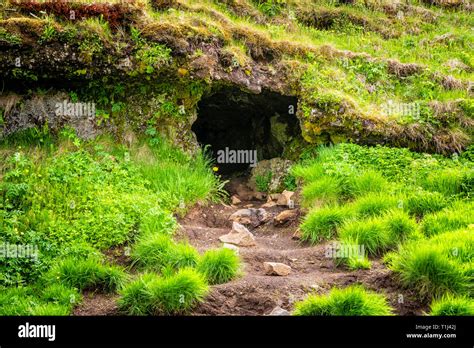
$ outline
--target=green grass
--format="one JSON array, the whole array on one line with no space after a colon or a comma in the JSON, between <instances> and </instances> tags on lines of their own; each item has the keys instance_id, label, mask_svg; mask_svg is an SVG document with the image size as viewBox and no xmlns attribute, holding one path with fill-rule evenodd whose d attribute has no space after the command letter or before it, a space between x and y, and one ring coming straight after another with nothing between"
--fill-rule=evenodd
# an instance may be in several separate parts
<instances>
[{"instance_id":1,"label":"green grass","mask_svg":"<svg viewBox=\"0 0 474 348\"><path fill-rule=\"evenodd\" d=\"M80 259L70 257L61 261L48 272L45 279L48 284L53 284L57 283L82 290L88 289L112 292L120 289L126 280L127 276L123 269L117 266L110 265L106 265L96 258Z\"/></svg>"},{"instance_id":2,"label":"green grass","mask_svg":"<svg viewBox=\"0 0 474 348\"><path fill-rule=\"evenodd\" d=\"M386 179L382 175L382 174L374 170L367 170L358 175L350 176L348 179L347 186L348 186L347 190L352 197L358 197L370 193L377 193L384 192L388 187L388 183Z\"/></svg>"},{"instance_id":3,"label":"green grass","mask_svg":"<svg viewBox=\"0 0 474 348\"><path fill-rule=\"evenodd\" d=\"M471 202L458 202L449 207L448 207L441 211L433 214L426 215L421 224L421 231L427 236L431 236L446 232L452 231L469 226L469 225L474 223L474 218L472 213L474 206Z\"/></svg>"},{"instance_id":4,"label":"green grass","mask_svg":"<svg viewBox=\"0 0 474 348\"><path fill-rule=\"evenodd\" d=\"M27 315L40 316L53 315L61 316L70 315L74 306L81 302L81 297L76 289L69 288L61 284L53 284L45 288L37 287L14 287L0 288L0 315L4 316L17 315Z\"/></svg>"},{"instance_id":5,"label":"green grass","mask_svg":"<svg viewBox=\"0 0 474 348\"><path fill-rule=\"evenodd\" d=\"M429 239L412 241L402 246L398 253L391 255L390 267L397 273L398 277L403 285L417 290L421 297L440 296L446 293L462 295L467 295L471 294L473 289L472 282L472 262L474 259L474 236L470 230L451 232L438 235Z\"/></svg>"},{"instance_id":6,"label":"green grass","mask_svg":"<svg viewBox=\"0 0 474 348\"><path fill-rule=\"evenodd\" d=\"M166 211L159 209L150 209L148 213L143 216L140 223L140 231L141 235L154 234L163 234L172 235L177 227L177 223L172 214Z\"/></svg>"},{"instance_id":7,"label":"green grass","mask_svg":"<svg viewBox=\"0 0 474 348\"><path fill-rule=\"evenodd\" d=\"M365 290L362 286L350 286L343 289L334 288L326 295L310 295L304 300L296 303L293 315L302 316L382 316L391 315L392 311L384 295Z\"/></svg>"},{"instance_id":8,"label":"green grass","mask_svg":"<svg viewBox=\"0 0 474 348\"><path fill-rule=\"evenodd\" d=\"M155 141L148 151L146 148L131 155L137 164L141 175L147 182L147 187L153 191L163 196L161 200L163 205L170 209L174 209L178 208L181 202L188 203L192 203L200 200L205 201L209 199L217 199L223 196L224 192L216 176L213 175L210 169L210 160L202 155L193 158L172 147L164 141Z\"/></svg>"},{"instance_id":9,"label":"green grass","mask_svg":"<svg viewBox=\"0 0 474 348\"><path fill-rule=\"evenodd\" d=\"M240 267L240 260L236 253L232 250L224 248L223 249L209 250L204 253L197 266L197 270L205 276L209 284L218 284L225 283L235 278L238 274Z\"/></svg>"},{"instance_id":10,"label":"green grass","mask_svg":"<svg viewBox=\"0 0 474 348\"><path fill-rule=\"evenodd\" d=\"M76 289L68 287L63 284L51 284L42 290L41 297L43 300L49 303L53 303L58 304L64 306L72 307L78 303L80 303L82 299L81 295Z\"/></svg>"},{"instance_id":11,"label":"green grass","mask_svg":"<svg viewBox=\"0 0 474 348\"><path fill-rule=\"evenodd\" d=\"M65 305L58 304L52 303L44 303L46 304L41 304L31 309L31 315L36 316L66 316L70 314L70 310L69 306Z\"/></svg>"},{"instance_id":12,"label":"green grass","mask_svg":"<svg viewBox=\"0 0 474 348\"><path fill-rule=\"evenodd\" d=\"M427 214L433 213L441 210L447 206L448 202L444 195L438 192L434 192L421 190L419 190L409 195L406 201L406 207L408 211L416 217L420 218Z\"/></svg>"},{"instance_id":13,"label":"green grass","mask_svg":"<svg viewBox=\"0 0 474 348\"><path fill-rule=\"evenodd\" d=\"M383 214L390 210L398 208L403 206L403 202L399 197L388 194L380 193L370 193L366 195L359 198L350 204L352 208L358 216L365 217L378 216Z\"/></svg>"},{"instance_id":14,"label":"green grass","mask_svg":"<svg viewBox=\"0 0 474 348\"><path fill-rule=\"evenodd\" d=\"M137 241L132 250L132 259L135 264L145 269L161 272L164 268L171 267L175 269L186 267L191 267L196 266L199 256L198 252L191 246L187 244L174 242L168 235L158 234L152 235L150 234Z\"/></svg>"},{"instance_id":15,"label":"green grass","mask_svg":"<svg viewBox=\"0 0 474 348\"><path fill-rule=\"evenodd\" d=\"M382 220L375 218L368 218L361 220L355 220L346 222L339 230L339 238L344 244L351 245L358 245L363 246L368 255L378 255L383 251L389 248L393 244L391 237Z\"/></svg>"},{"instance_id":16,"label":"green grass","mask_svg":"<svg viewBox=\"0 0 474 348\"><path fill-rule=\"evenodd\" d=\"M446 295L439 299L433 301L430 306L431 310L429 314L433 316L474 316L474 301L472 298L465 296L458 296Z\"/></svg>"},{"instance_id":17,"label":"green grass","mask_svg":"<svg viewBox=\"0 0 474 348\"><path fill-rule=\"evenodd\" d=\"M466 171L462 171L448 168L434 172L428 175L422 182L422 186L427 190L439 192L448 197L458 195L463 193L464 187L463 182L464 184L465 179L469 177L469 175Z\"/></svg>"},{"instance_id":18,"label":"green grass","mask_svg":"<svg viewBox=\"0 0 474 348\"><path fill-rule=\"evenodd\" d=\"M302 193L305 205L312 206L316 201L320 201L329 203L333 203L337 202L340 197L342 193L341 181L336 178L328 176L326 176L310 183L303 188Z\"/></svg>"},{"instance_id":19,"label":"green grass","mask_svg":"<svg viewBox=\"0 0 474 348\"><path fill-rule=\"evenodd\" d=\"M194 307L198 303L203 301L208 291L208 286L203 275L192 269L187 268L178 270L176 274L170 275L166 277L161 277L154 274L148 273L142 275L137 279L126 285L120 292L120 298L118 301L119 308L124 312L131 315L155 315L159 314L163 315L180 314L186 313Z\"/></svg>"},{"instance_id":20,"label":"green grass","mask_svg":"<svg viewBox=\"0 0 474 348\"><path fill-rule=\"evenodd\" d=\"M302 240L308 241L312 243L316 243L330 239L334 236L338 227L346 220L352 217L353 215L352 211L346 207L338 206L325 206L327 207L318 208L311 210L305 218L300 227Z\"/></svg>"},{"instance_id":21,"label":"green grass","mask_svg":"<svg viewBox=\"0 0 474 348\"><path fill-rule=\"evenodd\" d=\"M397 209L389 212L380 218L385 228L388 232L390 241L391 241L391 246L395 246L397 244L405 241L411 237L415 235L418 230L418 226L415 219L411 217L405 212L401 210Z\"/></svg>"}]
</instances>

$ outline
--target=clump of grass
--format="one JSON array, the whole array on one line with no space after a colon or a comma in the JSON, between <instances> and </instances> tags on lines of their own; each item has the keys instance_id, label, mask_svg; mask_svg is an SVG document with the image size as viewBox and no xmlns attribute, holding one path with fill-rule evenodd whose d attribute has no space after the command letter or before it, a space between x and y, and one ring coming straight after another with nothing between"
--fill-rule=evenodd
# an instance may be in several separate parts
<instances>
[{"instance_id":1,"label":"clump of grass","mask_svg":"<svg viewBox=\"0 0 474 348\"><path fill-rule=\"evenodd\" d=\"M444 195L438 192L433 192L421 190L409 195L406 201L407 210L412 214L418 217L422 217L426 214L433 213L441 210L447 206L447 201Z\"/></svg>"},{"instance_id":2,"label":"clump of grass","mask_svg":"<svg viewBox=\"0 0 474 348\"><path fill-rule=\"evenodd\" d=\"M358 175L350 176L347 181L347 190L350 195L354 197L358 197L370 193L374 193L383 192L387 188L388 184L387 180L379 172L372 170L367 170Z\"/></svg>"},{"instance_id":3,"label":"clump of grass","mask_svg":"<svg viewBox=\"0 0 474 348\"><path fill-rule=\"evenodd\" d=\"M171 210L177 208L181 202L187 204L191 204L199 200L204 201L209 199L214 200L221 198L224 192L218 178L210 170L210 160L202 154L199 154L194 157L189 156L166 142L155 138L152 146L144 146L136 152L132 153L132 157L135 163L139 165L140 174L147 180L147 187L153 191L165 195L162 204Z\"/></svg>"},{"instance_id":4,"label":"clump of grass","mask_svg":"<svg viewBox=\"0 0 474 348\"><path fill-rule=\"evenodd\" d=\"M347 287L343 289L333 288L328 295L309 295L306 299L295 304L295 310L292 315L303 316L376 316L391 315L392 311L384 295L368 291L361 286L356 285Z\"/></svg>"},{"instance_id":5,"label":"clump of grass","mask_svg":"<svg viewBox=\"0 0 474 348\"><path fill-rule=\"evenodd\" d=\"M357 215L365 217L375 216L380 215L388 211L396 208L403 205L403 201L398 197L393 195L380 193L371 193L359 198L355 201L351 203L351 205Z\"/></svg>"},{"instance_id":6,"label":"clump of grass","mask_svg":"<svg viewBox=\"0 0 474 348\"><path fill-rule=\"evenodd\" d=\"M370 269L371 267L371 263L369 259L365 256L362 257L358 256L351 256L345 259L344 260L344 261L347 267L351 270L366 269Z\"/></svg>"},{"instance_id":7,"label":"clump of grass","mask_svg":"<svg viewBox=\"0 0 474 348\"><path fill-rule=\"evenodd\" d=\"M169 236L161 234L157 234L153 235L148 235L140 240L136 243L132 252L132 256L133 262L141 267L149 270L162 271L163 268L170 267L177 269L190 266L191 267L195 266L197 263L199 255L193 247L187 244L179 243L175 243Z\"/></svg>"},{"instance_id":8,"label":"clump of grass","mask_svg":"<svg viewBox=\"0 0 474 348\"><path fill-rule=\"evenodd\" d=\"M345 206L339 206L328 206L312 210L306 217L300 227L302 240L309 241L312 243L317 243L321 241L331 239L334 235L338 227L346 220L352 217L352 210Z\"/></svg>"},{"instance_id":9,"label":"clump of grass","mask_svg":"<svg viewBox=\"0 0 474 348\"><path fill-rule=\"evenodd\" d=\"M232 250L224 248L223 249L211 250L206 251L198 263L197 270L203 274L204 274L210 284L218 284L225 283L235 278L239 272L240 264L239 256Z\"/></svg>"},{"instance_id":10,"label":"clump of grass","mask_svg":"<svg viewBox=\"0 0 474 348\"><path fill-rule=\"evenodd\" d=\"M148 273L141 276L124 287L120 293L121 297L118 302L120 309L132 315L160 314L164 315L185 313L194 307L197 303L202 302L208 291L208 286L203 276L194 269L186 268L177 271L177 273L166 277L162 277Z\"/></svg>"},{"instance_id":11,"label":"clump of grass","mask_svg":"<svg viewBox=\"0 0 474 348\"><path fill-rule=\"evenodd\" d=\"M291 172L295 177L300 178L306 183L309 183L317 180L321 178L325 175L325 170L321 163L316 162L309 165L297 164L291 168Z\"/></svg>"},{"instance_id":12,"label":"clump of grass","mask_svg":"<svg viewBox=\"0 0 474 348\"><path fill-rule=\"evenodd\" d=\"M449 168L447 169L436 171L429 174L422 182L422 186L426 189L432 191L436 191L441 193L446 196L452 196L458 194L462 192L462 188L463 178L464 174L463 171Z\"/></svg>"},{"instance_id":13,"label":"clump of grass","mask_svg":"<svg viewBox=\"0 0 474 348\"><path fill-rule=\"evenodd\" d=\"M81 295L76 289L68 287L62 284L51 284L44 289L41 294L41 297L44 301L57 304L71 308L73 307L81 301Z\"/></svg>"},{"instance_id":14,"label":"clump of grass","mask_svg":"<svg viewBox=\"0 0 474 348\"><path fill-rule=\"evenodd\" d=\"M69 257L61 261L50 270L46 276L46 280L47 284L61 283L69 287L77 288L81 290L88 289L95 289L103 291L114 291L120 288L126 279L126 275L124 271L121 267L108 265L104 264L96 258L78 259Z\"/></svg>"},{"instance_id":15,"label":"clump of grass","mask_svg":"<svg viewBox=\"0 0 474 348\"><path fill-rule=\"evenodd\" d=\"M390 265L391 269L398 273L399 278L403 285L417 290L422 298L433 296L440 296L446 293L465 295L472 293L472 261L474 258L474 237L470 231L459 231L446 233L433 237L427 240L419 240L410 242L402 246L398 252L391 255L390 260Z\"/></svg>"},{"instance_id":16,"label":"clump of grass","mask_svg":"<svg viewBox=\"0 0 474 348\"><path fill-rule=\"evenodd\" d=\"M370 255L378 255L382 251L387 249L392 243L388 230L386 229L382 220L377 218L368 218L361 220L351 220L347 222L340 228L339 233L340 240L347 245L358 245L363 246L366 252Z\"/></svg>"},{"instance_id":17,"label":"clump of grass","mask_svg":"<svg viewBox=\"0 0 474 348\"><path fill-rule=\"evenodd\" d=\"M421 231L427 236L431 236L450 231L452 231L469 226L470 224L474 223L474 217L472 213L474 208L474 204L459 202L450 207L436 213L427 215L424 218L421 224Z\"/></svg>"},{"instance_id":18,"label":"clump of grass","mask_svg":"<svg viewBox=\"0 0 474 348\"><path fill-rule=\"evenodd\" d=\"M150 283L160 278L157 275L152 273L146 273L141 275L136 279L125 285L119 293L121 296L118 302L119 308L131 315L144 315L153 313L153 304L150 292L149 291Z\"/></svg>"},{"instance_id":19,"label":"clump of grass","mask_svg":"<svg viewBox=\"0 0 474 348\"><path fill-rule=\"evenodd\" d=\"M418 226L415 220L412 218L405 212L402 210L396 209L390 211L381 218L385 227L389 234L389 238L391 242L391 246L395 246L396 244L407 240L410 236L414 235L417 230Z\"/></svg>"},{"instance_id":20,"label":"clump of grass","mask_svg":"<svg viewBox=\"0 0 474 348\"><path fill-rule=\"evenodd\" d=\"M66 316L70 314L70 309L68 305L64 305L53 303L46 303L38 305L32 308L30 312L31 314L29 315L38 316Z\"/></svg>"},{"instance_id":21,"label":"clump of grass","mask_svg":"<svg viewBox=\"0 0 474 348\"><path fill-rule=\"evenodd\" d=\"M448 294L432 302L430 307L431 309L430 315L435 316L474 316L474 301L472 298L465 296L453 296Z\"/></svg>"},{"instance_id":22,"label":"clump of grass","mask_svg":"<svg viewBox=\"0 0 474 348\"><path fill-rule=\"evenodd\" d=\"M340 197L342 192L342 188L341 181L335 177L327 176L323 177L310 183L303 188L302 194L304 201L307 206L311 206L314 202L319 201L326 203L333 203L337 202Z\"/></svg>"}]
</instances>

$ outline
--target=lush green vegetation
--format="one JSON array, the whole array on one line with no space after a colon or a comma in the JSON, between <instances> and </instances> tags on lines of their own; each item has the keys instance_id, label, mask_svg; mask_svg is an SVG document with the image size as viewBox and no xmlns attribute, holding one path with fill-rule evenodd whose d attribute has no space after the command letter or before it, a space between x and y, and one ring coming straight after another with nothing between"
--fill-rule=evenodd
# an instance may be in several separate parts
<instances>
[{"instance_id":1,"label":"lush green vegetation","mask_svg":"<svg viewBox=\"0 0 474 348\"><path fill-rule=\"evenodd\" d=\"M132 287L135 281L128 273L128 269L105 262L104 252L112 248L122 248L125 258L130 254L132 262L129 266L161 274L162 280L152 288L160 293L160 312L171 313L185 311L204 296L207 285L205 279L222 282L234 275L232 267L239 264L237 257L207 261L209 257L205 255L203 264L208 271L205 276L185 267L196 267L200 258L199 253L189 245L173 241L172 236L177 226L172 212L185 212L188 206L198 201L219 200L222 194L221 184L211 171L208 160L199 154L193 158L156 137L148 141L143 141L131 148L115 144L106 137L87 142L81 141L69 130L65 130L60 139L45 138L40 142L28 135L7 139L0 152L2 159L0 189L0 221L3 240L10 245L22 245L36 247L34 257L5 257L0 264L0 284L3 288L0 306L3 315L16 314L67 315L80 300L79 291L87 290L113 292ZM184 304L174 298L173 293L185 295ZM74 295L73 301L68 298Z\"/></svg>"},{"instance_id":2,"label":"lush green vegetation","mask_svg":"<svg viewBox=\"0 0 474 348\"><path fill-rule=\"evenodd\" d=\"M472 176L474 172L474 164L468 154L448 158L440 156L411 152L405 149L378 146L367 147L350 144L342 144L332 147L321 147L307 152L300 163L293 167L293 173L303 185L302 192L309 210L301 225L302 239L311 243L316 243L336 238L345 250L363 250L363 255L352 253L334 256L337 264L343 263L350 269L365 269L370 267L370 258L385 256L385 261L394 272L401 285L414 289L422 299L444 296L448 294L472 297L472 263L474 259L472 224L474 225Z\"/></svg>"},{"instance_id":3,"label":"lush green vegetation","mask_svg":"<svg viewBox=\"0 0 474 348\"><path fill-rule=\"evenodd\" d=\"M350 286L343 289L333 288L327 295L310 295L304 300L295 304L295 309L292 315L303 316L373 316L390 315L392 311L384 295L365 290L362 286Z\"/></svg>"}]
</instances>

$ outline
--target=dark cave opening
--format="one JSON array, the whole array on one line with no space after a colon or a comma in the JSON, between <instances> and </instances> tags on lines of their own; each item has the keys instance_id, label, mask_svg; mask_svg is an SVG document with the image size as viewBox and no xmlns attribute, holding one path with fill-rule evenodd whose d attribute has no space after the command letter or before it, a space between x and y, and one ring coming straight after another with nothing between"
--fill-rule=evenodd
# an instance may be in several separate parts
<instances>
[{"instance_id":1,"label":"dark cave opening","mask_svg":"<svg viewBox=\"0 0 474 348\"><path fill-rule=\"evenodd\" d=\"M201 146L208 146L208 150L216 161L219 173L226 175L237 172L244 172L254 161L254 155L259 160L268 159L281 156L289 141L300 133L299 123L296 117L297 98L283 95L274 92L264 91L259 94L252 94L244 92L237 88L228 87L219 90L215 93L202 99L198 105L198 116L192 128Z\"/></svg>"}]
</instances>

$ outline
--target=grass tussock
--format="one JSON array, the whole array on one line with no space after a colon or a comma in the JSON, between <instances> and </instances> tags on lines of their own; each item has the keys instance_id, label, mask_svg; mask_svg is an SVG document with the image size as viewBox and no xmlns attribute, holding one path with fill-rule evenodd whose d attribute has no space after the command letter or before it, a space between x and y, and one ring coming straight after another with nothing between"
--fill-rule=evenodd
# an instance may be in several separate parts
<instances>
[{"instance_id":1,"label":"grass tussock","mask_svg":"<svg viewBox=\"0 0 474 348\"><path fill-rule=\"evenodd\" d=\"M474 260L474 236L470 230L462 230L460 231L443 233L428 239L414 241L403 245L397 253L393 255L389 265L397 274L402 284L408 287L416 289L421 297L441 296L447 293L461 295L471 295L473 290L472 279L472 260Z\"/></svg>"},{"instance_id":2,"label":"grass tussock","mask_svg":"<svg viewBox=\"0 0 474 348\"><path fill-rule=\"evenodd\" d=\"M186 267L193 267L197 264L199 256L198 252L191 246L187 244L174 242L169 236L161 234L157 234L153 235L149 235L139 240L134 246L132 253L132 259L135 264L144 269L160 272L164 269L168 267L175 269Z\"/></svg>"},{"instance_id":3,"label":"grass tussock","mask_svg":"<svg viewBox=\"0 0 474 348\"><path fill-rule=\"evenodd\" d=\"M209 284L218 284L225 283L235 278L238 274L240 267L240 260L237 254L233 250L224 248L223 249L211 250L206 251L199 261L196 269L205 276Z\"/></svg>"},{"instance_id":4,"label":"grass tussock","mask_svg":"<svg viewBox=\"0 0 474 348\"><path fill-rule=\"evenodd\" d=\"M392 311L384 295L368 291L361 286L350 286L343 289L333 288L327 295L309 295L306 299L295 304L295 309L292 315L301 316L380 316L391 315Z\"/></svg>"},{"instance_id":5,"label":"grass tussock","mask_svg":"<svg viewBox=\"0 0 474 348\"><path fill-rule=\"evenodd\" d=\"M131 315L161 315L182 314L187 312L200 302L202 302L208 291L208 286L203 275L192 269L187 268L179 270L177 273L165 277L161 277L151 273L146 273L140 276L135 280L126 285L120 292L121 297L118 302L119 308L124 312Z\"/></svg>"},{"instance_id":6,"label":"grass tussock","mask_svg":"<svg viewBox=\"0 0 474 348\"><path fill-rule=\"evenodd\" d=\"M70 258L66 258L60 262L50 270L46 277L46 282L50 284L58 283L82 290L90 289L100 290L110 292L120 289L126 280L127 276L123 269L117 266L107 265L95 258L82 259Z\"/></svg>"},{"instance_id":7,"label":"grass tussock","mask_svg":"<svg viewBox=\"0 0 474 348\"><path fill-rule=\"evenodd\" d=\"M474 301L472 298L465 296L458 296L446 295L438 299L433 301L430 306L430 315L435 316L474 316Z\"/></svg>"}]
</instances>

